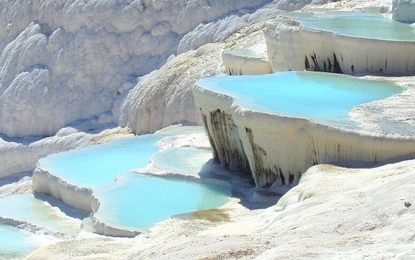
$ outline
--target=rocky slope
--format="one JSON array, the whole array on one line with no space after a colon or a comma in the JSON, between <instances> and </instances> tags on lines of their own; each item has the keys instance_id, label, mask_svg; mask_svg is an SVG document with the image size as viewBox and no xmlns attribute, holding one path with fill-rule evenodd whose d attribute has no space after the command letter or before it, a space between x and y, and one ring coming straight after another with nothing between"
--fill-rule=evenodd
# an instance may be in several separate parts
<instances>
[{"instance_id":1,"label":"rocky slope","mask_svg":"<svg viewBox=\"0 0 415 260\"><path fill-rule=\"evenodd\" d=\"M198 47L216 36L213 32L199 38L198 42L187 43L179 41L199 25L211 22L232 14L235 18L251 12L270 0L228 1L210 1L208 5L203 1L151 1L111 0L97 1L63 0L57 1L39 0L27 2L1 0L0 5L0 94L0 102L3 104L0 109L0 132L10 137L21 137L31 135L49 136L54 134L63 126L76 120L97 117L110 111L116 99L137 83L137 78L159 67L165 63L169 56L177 54L179 44L181 52ZM226 30L228 34L236 30L246 23L240 22Z\"/></svg>"}]
</instances>

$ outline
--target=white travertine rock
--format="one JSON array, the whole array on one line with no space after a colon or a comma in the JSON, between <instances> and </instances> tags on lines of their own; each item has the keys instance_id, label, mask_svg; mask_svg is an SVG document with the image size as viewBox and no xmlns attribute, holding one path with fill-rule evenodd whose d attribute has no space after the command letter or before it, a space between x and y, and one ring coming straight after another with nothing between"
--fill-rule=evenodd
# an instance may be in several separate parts
<instances>
[{"instance_id":1,"label":"white travertine rock","mask_svg":"<svg viewBox=\"0 0 415 260\"><path fill-rule=\"evenodd\" d=\"M141 232L125 229L117 228L100 221L96 216L92 214L91 218L92 222L92 231L95 233L108 236L123 237L127 237L129 238L137 236Z\"/></svg>"},{"instance_id":2,"label":"white travertine rock","mask_svg":"<svg viewBox=\"0 0 415 260\"><path fill-rule=\"evenodd\" d=\"M222 54L222 58L225 66L229 75L257 75L268 74L272 73L272 68L270 62L263 55L259 53L259 54L249 49L241 49L239 50L225 50Z\"/></svg>"},{"instance_id":3,"label":"white travertine rock","mask_svg":"<svg viewBox=\"0 0 415 260\"><path fill-rule=\"evenodd\" d=\"M56 153L78 148L98 142L102 142L118 136L123 136L131 134L126 129L122 129L118 127L105 129L99 132L95 131L94 133L87 132L90 128L95 129L99 128L95 122L79 122L78 124L60 129L55 136L44 138L33 137L17 138L7 138L0 136L0 178L2 178L17 173L26 172L30 172L34 170L39 159L53 153Z\"/></svg>"},{"instance_id":4,"label":"white travertine rock","mask_svg":"<svg viewBox=\"0 0 415 260\"><path fill-rule=\"evenodd\" d=\"M415 1L411 0L393 0L392 3L392 18L397 21L409 23L414 23L415 21Z\"/></svg>"},{"instance_id":5,"label":"white travertine rock","mask_svg":"<svg viewBox=\"0 0 415 260\"><path fill-rule=\"evenodd\" d=\"M69 240L43 247L31 253L26 259L34 260L43 259L92 259L98 257L102 259L196 259L204 258L211 259L254 259L275 260L277 255L284 259L302 259L306 260L321 259L360 259L365 258L382 259L410 259L414 256L413 236L415 232L414 206L415 196L415 164L414 159L400 162L391 162L382 166L349 169L330 165L320 165L310 168L297 186L288 191L276 205L263 209L249 210L238 200L228 203L222 212L228 214L230 221L208 221L200 219L185 220L173 218L161 223L133 239L94 236L85 234L77 239ZM408 202L413 206L404 206Z\"/></svg>"},{"instance_id":6,"label":"white travertine rock","mask_svg":"<svg viewBox=\"0 0 415 260\"><path fill-rule=\"evenodd\" d=\"M129 100L124 99L129 91L135 86L137 81L135 76L128 76L126 80L116 88L117 93L121 93L116 100L113 106L114 117L111 112L102 113L98 118L94 117L82 126L76 123L58 130L55 136L42 139L37 137L30 142L28 138L8 140L11 138L4 137L4 143L0 149L0 176L6 176L15 173L35 170L36 160L52 153L73 149L89 142L89 133L82 137L81 132L101 128L106 124L116 121L123 125L127 125L139 132L148 132L157 130L174 122L184 122L201 123L190 88L198 78L225 73L220 56L223 48L232 48L236 44L242 44L249 47L252 42L258 43L258 35L262 35L261 26L254 25L229 38L226 44L215 44L204 47L199 51L171 58L166 66L150 75L143 77L143 87L140 91L140 83L128 96ZM41 92L44 88L50 93L56 93L56 100L50 96L47 100L42 102L40 96L37 100L39 106L34 103L32 105L43 109L25 110L25 117L33 117L32 113L37 113L44 118L53 116L58 117L59 113L51 111L43 103L52 104L69 111L66 100L71 98L65 94L74 92L64 87L63 90L46 87L35 87L30 84L30 91ZM29 76L37 75L37 81L43 77L43 82L53 80L49 72L50 68L43 68L39 65ZM154 119L150 119L145 112L149 104L153 104ZM29 93L14 91L8 89L5 93L12 92L29 99ZM60 39L64 30L58 29L52 38ZM35 33L39 30L39 24L32 24L31 27ZM141 96L134 101L133 91L140 92ZM16 106L18 102L13 102L12 99L8 99L9 106ZM255 13L258 19L264 13L269 15L268 11L261 11L260 14ZM29 122L28 118L16 120L22 123ZM22 99L21 106L27 107L28 102ZM149 126L140 124L143 120L147 120ZM38 117L32 124L40 124ZM167 101L161 101L161 92ZM55 68L64 71L62 66ZM158 83L159 78L165 79ZM137 104L130 108L130 104ZM44 109L49 112L44 114ZM251 37L254 31L255 37ZM51 36L48 43L51 44ZM30 98L38 98L34 95ZM279 12L277 9L272 12Z\"/></svg>"},{"instance_id":7,"label":"white travertine rock","mask_svg":"<svg viewBox=\"0 0 415 260\"><path fill-rule=\"evenodd\" d=\"M253 49L262 53L266 51L262 30L264 26L263 23L254 23L229 37L222 43L207 44L193 51L170 58L166 64L160 69L142 77L134 88L130 90L128 94L120 98L114 105L112 112L117 123L123 127L128 127L136 133L151 133L162 128L174 123L183 122L201 124L200 116L194 103L191 88L197 80L203 77L225 74L226 70L223 65L221 54L224 49L229 49L239 47L245 47ZM274 12L265 12L264 16L270 15ZM259 16L254 19L259 19L260 15L256 13L252 16Z\"/></svg>"},{"instance_id":8,"label":"white travertine rock","mask_svg":"<svg viewBox=\"0 0 415 260\"><path fill-rule=\"evenodd\" d=\"M91 199L93 191L91 188L78 187L78 186L69 183L50 172L44 170L37 167L33 172L32 191L35 193L46 193L70 206L83 210L87 212L92 212Z\"/></svg>"},{"instance_id":9,"label":"white travertine rock","mask_svg":"<svg viewBox=\"0 0 415 260\"><path fill-rule=\"evenodd\" d=\"M253 11L270 0L228 1L224 2L218 0L206 2L201 0L166 1L94 0L89 1L77 0L56 0L17 1L0 0L0 104L0 133L12 137L21 137L30 135L49 136L54 134L63 126L76 120L98 116L111 110L115 101L126 89L129 82L136 83L136 78L160 67L170 55L176 53L179 41L183 36L203 22L215 21L231 12L238 12L247 8ZM228 35L234 31L227 30ZM233 30L240 28L236 26Z\"/></svg>"},{"instance_id":10,"label":"white travertine rock","mask_svg":"<svg viewBox=\"0 0 415 260\"><path fill-rule=\"evenodd\" d=\"M131 90L121 102L121 105L114 106L113 113L117 119L117 123L121 126L130 128L136 133L140 134L145 133L152 133L164 127L185 121L188 123L201 123L199 114L194 103L193 96L191 88L197 80L203 77L213 76L225 73L221 60L220 54L222 50L223 44L208 44L195 51L191 51L174 58L161 68L141 78L138 84Z\"/></svg>"},{"instance_id":11,"label":"white travertine rock","mask_svg":"<svg viewBox=\"0 0 415 260\"><path fill-rule=\"evenodd\" d=\"M320 5L334 2L338 2L338 0L279 0L281 1L277 1L277 3L276 7L282 10L289 11L294 11L302 8L308 5Z\"/></svg>"},{"instance_id":12,"label":"white travertine rock","mask_svg":"<svg viewBox=\"0 0 415 260\"><path fill-rule=\"evenodd\" d=\"M411 42L382 40L349 36L339 34L320 30L306 28L298 23L294 22L288 25L286 24L269 22L265 35L269 59L272 65L273 71L301 70L315 70L333 72L340 72L348 74L381 72L388 74L402 74L415 72L415 59L411 58L415 55L415 45Z\"/></svg>"},{"instance_id":13,"label":"white travertine rock","mask_svg":"<svg viewBox=\"0 0 415 260\"><path fill-rule=\"evenodd\" d=\"M202 114L205 127L214 152L214 158L218 159L224 166L230 169L252 174L258 187L270 186L275 182L280 185L296 185L301 175L310 167L314 165L324 163L360 161L367 162L379 162L415 153L415 140L412 135L401 135L380 130L366 125L367 129L358 130L333 127L316 123L307 119L283 117L276 114L263 113L246 109L237 104L233 97L213 92L196 85L193 91L197 107L199 107ZM407 124L405 127L414 127ZM405 92L401 95L406 96Z\"/></svg>"},{"instance_id":14,"label":"white travertine rock","mask_svg":"<svg viewBox=\"0 0 415 260\"><path fill-rule=\"evenodd\" d=\"M88 134L75 132L70 135L62 136L56 136L43 139L36 139L30 138L9 140L0 138L0 178L2 178L17 173L33 171L37 162L40 158L50 154L77 148L91 142L92 136Z\"/></svg>"}]
</instances>

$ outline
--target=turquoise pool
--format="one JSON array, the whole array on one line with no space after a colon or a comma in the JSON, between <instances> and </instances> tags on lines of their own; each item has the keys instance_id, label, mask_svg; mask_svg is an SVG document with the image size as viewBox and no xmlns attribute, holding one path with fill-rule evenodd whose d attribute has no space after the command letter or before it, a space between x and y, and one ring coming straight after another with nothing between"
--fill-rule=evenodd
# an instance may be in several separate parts
<instances>
[{"instance_id":1,"label":"turquoise pool","mask_svg":"<svg viewBox=\"0 0 415 260\"><path fill-rule=\"evenodd\" d=\"M69 183L82 187L86 187L93 188L103 186L113 182L118 175L134 169L145 167L150 161L150 159L158 150L156 143L167 135L155 134L153 135L146 135L134 137L130 137L114 140L110 142L99 145L94 145L79 149L51 155L39 160L39 164L42 169L49 171Z\"/></svg>"},{"instance_id":2,"label":"turquoise pool","mask_svg":"<svg viewBox=\"0 0 415 260\"><path fill-rule=\"evenodd\" d=\"M80 231L80 221L77 221L67 216L56 207L51 206L48 202L36 198L31 194L13 194L0 198L0 216L4 218L11 219L22 222L26 222L37 226L38 227L45 228L53 232L76 236Z\"/></svg>"},{"instance_id":3,"label":"turquoise pool","mask_svg":"<svg viewBox=\"0 0 415 260\"><path fill-rule=\"evenodd\" d=\"M395 21L388 17L377 15L364 14L346 15L340 15L324 15L313 18L298 18L294 19L307 27L327 31L329 31L344 35L385 40L400 41L415 41L415 33L414 28L409 24Z\"/></svg>"},{"instance_id":4,"label":"turquoise pool","mask_svg":"<svg viewBox=\"0 0 415 260\"><path fill-rule=\"evenodd\" d=\"M183 213L216 208L225 204L229 199L230 193L229 188L217 185L210 184L206 184L190 180L185 180L174 178L167 178L143 175L139 174L124 174L119 178L115 184L110 185L95 190L94 196L98 198L100 202L100 206L98 212L94 214L96 218L110 226L132 230L142 230L147 229L157 223L165 220L174 215Z\"/></svg>"},{"instance_id":5,"label":"turquoise pool","mask_svg":"<svg viewBox=\"0 0 415 260\"><path fill-rule=\"evenodd\" d=\"M31 251L35 250L38 246L34 240L34 234L31 233L18 228L6 225L0 223L0 259L14 259L19 258L17 259L23 258L28 255Z\"/></svg>"},{"instance_id":6,"label":"turquoise pool","mask_svg":"<svg viewBox=\"0 0 415 260\"><path fill-rule=\"evenodd\" d=\"M273 74L257 76L229 76L205 78L198 81L197 85L214 92L225 94L234 97L237 103L246 108L258 111L276 114L284 116L310 119L319 122L334 125L354 124L348 115L349 111L356 106L373 101L386 98L395 94L401 93L403 89L397 85L389 82L359 79L351 76L336 74L303 71L305 72L282 72Z\"/></svg>"},{"instance_id":7,"label":"turquoise pool","mask_svg":"<svg viewBox=\"0 0 415 260\"><path fill-rule=\"evenodd\" d=\"M173 215L214 208L224 205L229 199L230 193L229 188L193 180L192 177L182 178L169 176L165 177L157 177L131 173L135 169L143 169L152 161L157 167L166 171L180 174L197 176L202 170L204 164L212 158L212 151L208 149L185 147L172 147L160 152L157 143L166 137L171 137L163 141L167 143L176 141L180 134L200 133L204 129L200 127L186 127L184 128L173 128L164 130L162 134L145 135L114 140L107 143L51 155L38 161L40 168L48 171L67 182L80 187L89 187L93 189L93 194L100 202L99 211L94 213L94 217L105 224L122 229L137 230L147 229L156 223L167 219ZM17 197L11 196L4 200L5 205L4 210L0 209L0 214L9 214L10 209L8 205L16 204ZM38 202L24 197L20 204L35 208L39 207ZM27 212L30 218L43 223L44 219L37 215L38 209ZM25 211L13 213L15 218L23 218ZM55 216L46 214L45 219L51 218ZM3 202L0 198L0 207Z\"/></svg>"}]
</instances>

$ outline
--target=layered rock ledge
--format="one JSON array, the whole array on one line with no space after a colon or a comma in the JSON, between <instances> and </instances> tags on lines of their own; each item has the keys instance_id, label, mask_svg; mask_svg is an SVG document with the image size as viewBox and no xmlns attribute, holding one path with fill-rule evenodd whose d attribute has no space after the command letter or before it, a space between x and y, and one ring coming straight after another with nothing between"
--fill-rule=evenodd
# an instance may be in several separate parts
<instances>
[{"instance_id":1,"label":"layered rock ledge","mask_svg":"<svg viewBox=\"0 0 415 260\"><path fill-rule=\"evenodd\" d=\"M296 185L300 177L308 168L314 165L325 163L370 162L378 162L407 155L415 152L415 139L413 135L388 134L381 131L373 131L369 128L360 129L342 128L317 123L307 119L286 117L274 114L250 110L240 106L233 97L208 90L197 84L193 90L196 106L200 109L204 123L213 151L214 158L229 169L247 173L252 175L258 187L266 187L276 183L280 185ZM406 91L401 95L405 96Z\"/></svg>"},{"instance_id":2,"label":"layered rock ledge","mask_svg":"<svg viewBox=\"0 0 415 260\"><path fill-rule=\"evenodd\" d=\"M81 187L70 183L66 181L54 174L37 166L33 174L33 185L32 189L34 193L46 193L70 206L83 210L87 212L92 212L91 198L93 193L93 189L86 187Z\"/></svg>"},{"instance_id":3,"label":"layered rock ledge","mask_svg":"<svg viewBox=\"0 0 415 260\"><path fill-rule=\"evenodd\" d=\"M270 63L267 58L262 55L262 54L249 49L234 49L230 50L225 50L222 54L222 58L227 71L229 75L259 75L272 73L272 68Z\"/></svg>"},{"instance_id":4,"label":"layered rock ledge","mask_svg":"<svg viewBox=\"0 0 415 260\"><path fill-rule=\"evenodd\" d=\"M415 55L415 46L413 41L379 39L340 34L335 32L309 28L296 21L284 23L277 21L270 21L264 33L268 51L268 56L274 72L291 70L295 71L310 70L350 74L365 73L410 74L415 73L415 59L411 58Z\"/></svg>"}]
</instances>

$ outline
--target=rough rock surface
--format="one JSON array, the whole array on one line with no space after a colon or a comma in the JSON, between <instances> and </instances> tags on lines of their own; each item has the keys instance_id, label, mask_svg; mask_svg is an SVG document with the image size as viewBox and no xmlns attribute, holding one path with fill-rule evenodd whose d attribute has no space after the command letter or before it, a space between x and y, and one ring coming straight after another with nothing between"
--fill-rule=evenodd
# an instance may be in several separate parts
<instances>
[{"instance_id":1,"label":"rough rock surface","mask_svg":"<svg viewBox=\"0 0 415 260\"><path fill-rule=\"evenodd\" d=\"M413 75L415 72L415 60L411 58L415 53L415 47L413 43L409 41L389 40L382 40L344 35L327 31L312 29L305 27L297 22L292 22L288 24L269 22L265 34L265 38L267 42L268 55L274 72L279 71L296 70L300 71L305 70L310 70L330 72L350 74L369 73L383 73L391 75L400 74L408 74Z\"/></svg>"},{"instance_id":2,"label":"rough rock surface","mask_svg":"<svg viewBox=\"0 0 415 260\"><path fill-rule=\"evenodd\" d=\"M204 259L384 259L414 259L415 253L414 246L415 220L414 216L415 164L413 160L396 163L392 162L383 166L361 169L348 169L325 165L314 166L305 174L298 185L284 196L277 205L264 209L259 209L244 201L236 200L220 210L204 216L187 219L172 218L133 239L124 239L92 235L88 230L83 230L76 239L71 239L45 246L33 252L27 259ZM379 113L390 111L388 120L397 120L405 123L413 123L413 116L406 113L401 114L399 110L409 111L408 106L413 103L413 93L407 92L407 98L396 107L393 101L386 106L369 107L355 111L367 125L378 126L381 122L375 118L369 118L372 112ZM24 20L32 14L30 6L36 5L37 1L14 1L0 0L0 13L7 9L6 6L13 5L16 18L11 26L8 21L9 15L0 15L0 34L19 26L22 32L26 26ZM197 31L182 40L183 52L191 46L216 38L211 35L223 37L222 30L230 28L235 24L223 22L205 23L197 25ZM390 0L354 0L352 1L336 1L324 6L330 8L360 8L390 5ZM43 1L52 5L44 14L61 20L61 14L54 9L61 10L60 1ZM128 90L136 84L135 75L120 84L121 96L125 97ZM244 29L231 37L225 48L235 47L236 40L251 33L249 29ZM83 9L71 11L71 17L65 18L68 25L77 23L76 18L82 16ZM310 1L284 1L275 2L287 9L293 4L305 4ZM20 151L11 157L18 163L25 163L25 153ZM256 14L267 19L269 12L279 13L275 10L261 10ZM1 147L21 142L5 137ZM160 34L169 27L163 22L153 33ZM104 121L113 122L112 114L108 113L99 118ZM20 184L11 183L1 186L9 191ZM69 134L65 134L69 143L61 145L56 143L57 147L64 148L72 142ZM152 1L127 1L133 4L149 3ZM76 47L66 55L76 55ZM91 1L81 1L77 4L98 3ZM24 147L23 150L34 151L33 147ZM0 160L8 161L1 153ZM1 63L0 71L6 70ZM386 128L376 127L376 129L391 130ZM233 22L239 19L226 19ZM0 119L0 126L5 122ZM47 144L48 149L54 145ZM115 105L108 108L116 109ZM64 128L62 132L70 131ZM72 0L67 3L76 3Z\"/></svg>"},{"instance_id":3,"label":"rough rock surface","mask_svg":"<svg viewBox=\"0 0 415 260\"><path fill-rule=\"evenodd\" d=\"M283 196L277 205L265 209L249 210L239 203L231 203L218 212L212 212L212 218L170 219L133 239L123 239L82 234L78 239L65 241L40 248L29 255L27 260L48 259L94 259L254 259L302 259L306 260L319 259L413 259L415 255L414 243L415 221L414 217L415 209L413 205L415 198L415 169L413 160L396 163L392 162L383 166L350 169L326 165L315 166L308 170L298 185Z\"/></svg>"},{"instance_id":4,"label":"rough rock surface","mask_svg":"<svg viewBox=\"0 0 415 260\"><path fill-rule=\"evenodd\" d=\"M410 123L392 119L396 113L406 113L401 117L407 117L411 115L413 110L404 110L390 107L391 101L398 105L401 97L404 101L407 95L413 92L413 86L409 87L404 93L379 101L363 105L361 109L354 112L355 120L363 119L362 128L333 126L316 123L311 120L299 118L293 118L247 109L238 104L238 100L231 96L204 89L202 85L195 85L194 94L196 104L200 109L208 136L214 151L214 157L225 167L234 170L251 173L258 187L268 187L275 183L279 185L296 185L302 174L313 165L325 163L344 163L356 161L374 163L409 155L415 153L415 141L412 130L414 125ZM370 121L361 116L371 110L377 110L375 119ZM381 104L389 109L380 111ZM392 131L384 131L388 128L395 127Z\"/></svg>"},{"instance_id":5,"label":"rough rock surface","mask_svg":"<svg viewBox=\"0 0 415 260\"><path fill-rule=\"evenodd\" d=\"M147 133L152 133L162 128L175 123L196 123L200 124L200 117L194 103L191 87L199 78L218 75L224 73L224 68L221 63L221 53L223 44L208 44L195 51L190 51L175 58L170 61L159 70L154 71L140 79L139 83L130 91L123 100L120 106L115 106L113 113L117 119L117 123L121 126L130 128L136 133L140 134Z\"/></svg>"},{"instance_id":6,"label":"rough rock surface","mask_svg":"<svg viewBox=\"0 0 415 260\"><path fill-rule=\"evenodd\" d=\"M14 1L0 0L0 92L0 133L13 137L21 137L31 135L49 136L55 134L62 126L79 119L84 119L100 115L111 110L113 104L119 95L136 84L137 78L161 66L169 56L176 53L180 39L201 23L214 21L231 12L238 16L242 15L239 11L249 12L249 8L256 8L270 0L228 1L209 1L209 4L201 0L184 1L114 0L68 1L64 0L52 1L47 0L23 1ZM233 30L244 24L238 24ZM188 51L182 46L182 51Z\"/></svg>"}]
</instances>

